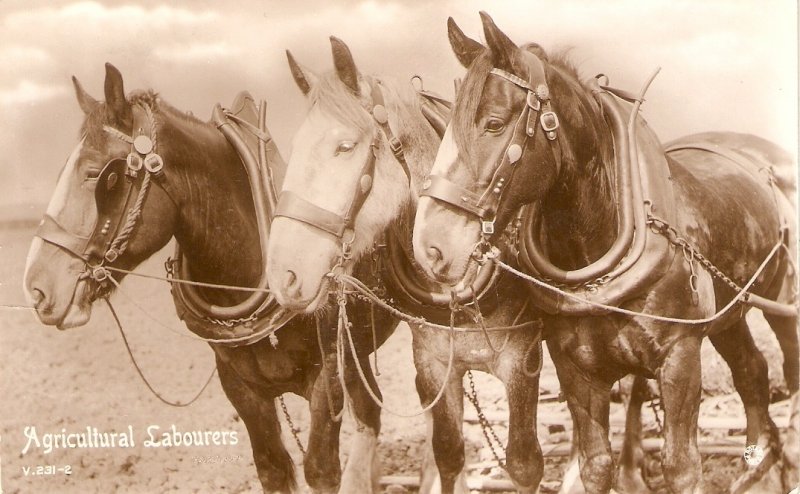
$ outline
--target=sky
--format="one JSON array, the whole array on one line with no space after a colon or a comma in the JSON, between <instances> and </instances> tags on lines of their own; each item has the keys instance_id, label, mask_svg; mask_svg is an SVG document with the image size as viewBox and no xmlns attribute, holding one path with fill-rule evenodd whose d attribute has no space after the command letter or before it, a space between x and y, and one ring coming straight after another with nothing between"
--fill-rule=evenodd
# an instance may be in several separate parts
<instances>
[{"instance_id":1,"label":"sky","mask_svg":"<svg viewBox=\"0 0 800 494\"><path fill-rule=\"evenodd\" d=\"M534 41L548 50L567 49L584 78L605 72L614 86L637 91L657 66L662 69L649 91L642 113L663 141L703 130L727 130L753 133L771 140L797 154L797 5L795 0L616 0L596 1L508 0L386 1L370 0L172 1L0 1L0 209L20 207L39 216L54 187L58 172L77 142L82 117L69 78L75 74L89 93L101 100L105 62L111 62L122 71L126 91L153 88L171 105L207 120L215 103L229 104L241 89L268 101L268 124L284 157L289 157L291 137L307 107L287 68L285 50L289 48L302 65L320 73L332 69L328 36L335 35L347 43L361 72L407 79L418 73L426 86L452 99L453 79L464 75L447 42L446 19L451 15L470 38L483 40L478 12L484 9L517 44Z\"/></svg>"}]
</instances>

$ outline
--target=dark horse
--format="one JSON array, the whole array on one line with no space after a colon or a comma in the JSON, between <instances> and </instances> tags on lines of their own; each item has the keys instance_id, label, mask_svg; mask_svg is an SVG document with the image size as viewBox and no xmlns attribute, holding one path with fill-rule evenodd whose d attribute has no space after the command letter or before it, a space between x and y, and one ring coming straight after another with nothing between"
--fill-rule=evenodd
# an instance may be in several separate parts
<instances>
[{"instance_id":1,"label":"dark horse","mask_svg":"<svg viewBox=\"0 0 800 494\"><path fill-rule=\"evenodd\" d=\"M251 181L235 149L213 123L202 122L169 106L153 92L139 92L126 99L119 70L106 64L105 103L92 99L73 78L80 106L86 115L80 141L64 167L41 228L31 247L26 268L25 289L43 323L63 329L83 325L89 320L93 302L114 289L87 265L104 264L103 276L113 276L115 284L124 276L117 269L132 270L174 237L181 249L183 267L178 274L189 273L194 281L255 288L265 278L257 214ZM223 389L248 429L259 478L265 492L286 492L296 489L293 463L281 440L275 401L282 393L292 392L309 399L311 411L310 435L304 465L306 482L317 492L352 492L369 490L377 479L374 459L355 449L342 474L339 462L339 421L334 418L344 403L331 340L319 342L314 319L295 317L275 332L275 338L238 346L228 346L222 337L212 344ZM221 314L252 299L247 293L214 288L199 288L195 296ZM364 394L354 375L345 375L345 382L357 384L350 390L355 416L375 431L380 427L380 411ZM114 225L112 221L138 207L140 211L125 245L113 245L121 254L112 256L96 247L116 231L121 232L129 225ZM186 300L177 296L175 305L191 330L200 335L225 334L226 327L201 316L187 314ZM365 357L388 336L389 330L379 328L375 343L367 325L356 315L354 329L359 358ZM149 155L153 146L164 162L146 161L132 174L125 159L133 151ZM271 168L284 166L275 145L265 136ZM151 182L141 201L133 201L145 187L145 178ZM173 294L190 292L173 285Z\"/></svg>"},{"instance_id":2,"label":"dark horse","mask_svg":"<svg viewBox=\"0 0 800 494\"><path fill-rule=\"evenodd\" d=\"M495 235L510 223L519 230L519 259L530 283L531 301L549 315L544 318L548 345L577 430L582 480L588 492L609 492L613 481L613 461L608 435L610 389L613 383L628 373L658 379L664 411L664 447L661 453L664 477L673 492L701 491L701 460L697 445L697 424L700 395L700 342L707 335L728 364L745 407L748 444L764 448L764 460L744 473L730 489L744 492L782 455L778 432L768 413L769 395L766 362L754 344L744 317L749 306L733 303L746 287L747 301L762 308L781 345L788 388L793 395L789 439L783 449L783 471L786 490L797 483L798 449L798 341L796 308L774 301L793 302L795 243L793 211L777 185L770 167L792 167L791 158L773 144L752 136L729 133L707 133L683 138L664 149L636 111L642 97L604 87L594 80L581 84L574 68L562 58L550 57L535 43L518 47L482 12L487 47L466 37L450 20L451 45L468 72L457 98L452 122L440 148L425 197L421 198L415 221L414 248L417 259L436 280L452 283L461 279ZM609 93L637 102L632 110Z\"/></svg>"},{"instance_id":3,"label":"dark horse","mask_svg":"<svg viewBox=\"0 0 800 494\"><path fill-rule=\"evenodd\" d=\"M377 259L378 287L413 316L423 316L430 322L411 321L416 384L421 404L430 409L429 422L435 466L429 456L423 468L420 492L430 492L438 470L441 492L466 492L464 439L462 430L464 397L463 376L470 368L492 373L505 384L509 405L509 435L505 461L506 470L520 492L536 492L543 473L543 460L536 433L535 405L538 397L538 366L541 361L540 332L525 300L524 286L504 273L474 287L475 301L466 289L453 292L463 309L451 322L450 295L428 280L412 260L411 225L419 190L435 156L446 121L431 118L428 98L409 83L400 83L388 77L361 74L346 44L331 37L335 71L319 76L299 65L289 56L290 68L297 84L310 103L308 114L293 138L293 147L270 236L268 280L282 305L311 312L329 305L329 288L351 290L359 282L349 277L354 259ZM337 287L336 281L348 279L356 284ZM476 315L478 304L484 318ZM478 281L488 272L480 270Z\"/></svg>"}]
</instances>

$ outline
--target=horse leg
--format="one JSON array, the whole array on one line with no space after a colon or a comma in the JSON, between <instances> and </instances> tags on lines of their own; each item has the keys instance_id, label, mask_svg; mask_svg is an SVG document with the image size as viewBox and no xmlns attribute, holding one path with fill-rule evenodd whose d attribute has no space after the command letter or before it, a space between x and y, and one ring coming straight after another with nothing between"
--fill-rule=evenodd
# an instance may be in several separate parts
<instances>
[{"instance_id":1,"label":"horse leg","mask_svg":"<svg viewBox=\"0 0 800 494\"><path fill-rule=\"evenodd\" d=\"M343 408L343 394L335 371L336 365L334 353L323 357L325 361L317 378L313 383L309 399L310 411L310 419L309 436L306 456L304 462L304 471L307 484L315 493L330 493L337 492L341 481L341 474L339 462L339 434L342 420L334 420L332 416L338 413Z\"/></svg>"},{"instance_id":2,"label":"horse leg","mask_svg":"<svg viewBox=\"0 0 800 494\"><path fill-rule=\"evenodd\" d=\"M798 390L800 386L800 351L798 347L798 317L780 317L764 313L764 316L773 330L779 343L784 357L783 368L784 375L790 395L790 419L784 444L782 457L783 461L782 475L783 487L786 492L800 484L800 394Z\"/></svg>"},{"instance_id":3,"label":"horse leg","mask_svg":"<svg viewBox=\"0 0 800 494\"><path fill-rule=\"evenodd\" d=\"M664 478L671 492L682 493L701 492L702 468L701 458L697 445L697 426L701 388L700 336L685 336L677 340L667 354L658 374L662 402L664 409L664 446L662 450L662 467Z\"/></svg>"},{"instance_id":4,"label":"horse leg","mask_svg":"<svg viewBox=\"0 0 800 494\"><path fill-rule=\"evenodd\" d=\"M453 372L446 376L446 365L434 358L424 359L415 350L415 364L417 371L415 382L421 404L425 407L432 403L442 386L447 386L438 403L431 409L432 423L430 437L434 457L438 471L440 492L445 494L469 492L463 470L465 462L464 441L462 428L463 420L463 394L462 375ZM430 487L430 492L436 492L436 482L426 478L424 483Z\"/></svg>"},{"instance_id":5,"label":"horse leg","mask_svg":"<svg viewBox=\"0 0 800 494\"><path fill-rule=\"evenodd\" d=\"M438 468L436 463L432 440L433 432L433 413L429 410L424 413L426 425L426 437L424 447L420 478L420 486L418 492L426 494L440 490L438 483Z\"/></svg>"},{"instance_id":6,"label":"horse leg","mask_svg":"<svg viewBox=\"0 0 800 494\"><path fill-rule=\"evenodd\" d=\"M518 493L536 493L543 475L544 461L540 445L537 436L537 417L539 382L539 375L530 377L525 373L526 358L516 358L511 372L498 371L499 376L505 381L509 411L509 436L506 451L506 469ZM540 358L542 358L540 343L535 348ZM529 350L526 345L525 352Z\"/></svg>"},{"instance_id":7,"label":"horse leg","mask_svg":"<svg viewBox=\"0 0 800 494\"><path fill-rule=\"evenodd\" d=\"M624 393L628 395L627 403L626 420L623 444L619 458L619 471L615 488L620 492L631 493L649 492L649 489L643 477L644 452L642 448L642 433L641 410L643 404L649 395L646 377L633 376L632 384L629 393Z\"/></svg>"},{"instance_id":8,"label":"horse leg","mask_svg":"<svg viewBox=\"0 0 800 494\"><path fill-rule=\"evenodd\" d=\"M367 382L363 383L352 359L346 360L345 369L345 380L350 400L352 414L355 424L354 438L350 439L349 456L342 475L341 493L366 493L379 491L380 463L377 452L378 436L381 427L380 408L368 393L367 384L380 401L382 396L370 366L367 355L359 356L359 364L363 370Z\"/></svg>"},{"instance_id":9,"label":"horse leg","mask_svg":"<svg viewBox=\"0 0 800 494\"><path fill-rule=\"evenodd\" d=\"M579 461L582 483L587 493L605 493L611 490L614 473L614 465L609 438L609 416L611 384L581 371L568 355L564 354L557 345L548 342L548 349L555 365L557 374L567 401L573 421L573 426L577 432L577 439L573 434L573 445L576 441L580 452Z\"/></svg>"},{"instance_id":10,"label":"horse leg","mask_svg":"<svg viewBox=\"0 0 800 494\"><path fill-rule=\"evenodd\" d=\"M283 493L293 491L297 488L292 459L282 443L280 427L273 399L262 396L249 387L234 371L217 356L217 366L220 379L224 392L244 422L251 440L254 461L264 493Z\"/></svg>"},{"instance_id":11,"label":"horse leg","mask_svg":"<svg viewBox=\"0 0 800 494\"><path fill-rule=\"evenodd\" d=\"M732 493L746 492L778 459L781 444L778 431L769 415L769 385L767 364L763 356L754 343L746 320L742 318L725 331L710 336L710 340L720 354L726 361L732 373L734 385L743 402L747 423L747 445L759 445L764 450L764 458L758 465L752 466L733 483L730 489Z\"/></svg>"},{"instance_id":12,"label":"horse leg","mask_svg":"<svg viewBox=\"0 0 800 494\"><path fill-rule=\"evenodd\" d=\"M585 492L580 477L580 469L579 462L580 452L577 428L573 426L570 453L568 462L562 478L562 482L557 494L581 494Z\"/></svg>"}]
</instances>

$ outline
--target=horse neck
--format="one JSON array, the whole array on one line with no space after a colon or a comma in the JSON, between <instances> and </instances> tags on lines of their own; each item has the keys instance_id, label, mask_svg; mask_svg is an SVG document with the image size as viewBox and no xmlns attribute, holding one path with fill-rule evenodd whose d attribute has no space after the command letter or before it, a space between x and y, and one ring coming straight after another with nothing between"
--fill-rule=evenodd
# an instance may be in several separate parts
<instances>
[{"instance_id":1,"label":"horse neck","mask_svg":"<svg viewBox=\"0 0 800 494\"><path fill-rule=\"evenodd\" d=\"M616 210L613 139L599 106L589 91L582 87L574 78L570 79L562 71L559 86L570 94L565 98L553 97L560 122L557 139L562 150L562 165L554 185L542 202L541 207L544 229L551 258L557 265L572 269L583 266L601 257L612 244L616 237L618 220ZM556 107L560 100L567 103Z\"/></svg>"},{"instance_id":2,"label":"horse neck","mask_svg":"<svg viewBox=\"0 0 800 494\"><path fill-rule=\"evenodd\" d=\"M174 234L194 280L204 282L252 286L259 280L261 261L260 246L249 182L238 156L224 137L213 125L192 120L167 110L162 112L158 137L166 167L176 171L166 179L175 181L171 188L177 196L175 200L180 206L178 225ZM209 293L209 299L214 299L214 293Z\"/></svg>"}]
</instances>

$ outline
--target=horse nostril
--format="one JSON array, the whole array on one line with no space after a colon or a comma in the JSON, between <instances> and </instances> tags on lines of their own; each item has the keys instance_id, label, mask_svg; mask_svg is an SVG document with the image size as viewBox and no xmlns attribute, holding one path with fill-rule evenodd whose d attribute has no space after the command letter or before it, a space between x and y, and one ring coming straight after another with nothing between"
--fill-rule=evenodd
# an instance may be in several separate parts
<instances>
[{"instance_id":1,"label":"horse nostril","mask_svg":"<svg viewBox=\"0 0 800 494\"><path fill-rule=\"evenodd\" d=\"M285 275L283 288L287 296L293 298L297 297L300 293L300 284L296 273L291 270L287 270Z\"/></svg>"},{"instance_id":2,"label":"horse nostril","mask_svg":"<svg viewBox=\"0 0 800 494\"><path fill-rule=\"evenodd\" d=\"M441 251L436 247L432 246L428 247L426 252L429 261L433 264L441 261L443 257Z\"/></svg>"},{"instance_id":3,"label":"horse nostril","mask_svg":"<svg viewBox=\"0 0 800 494\"><path fill-rule=\"evenodd\" d=\"M45 300L45 294L40 290L35 288L31 290L32 301L34 308L38 308Z\"/></svg>"}]
</instances>

